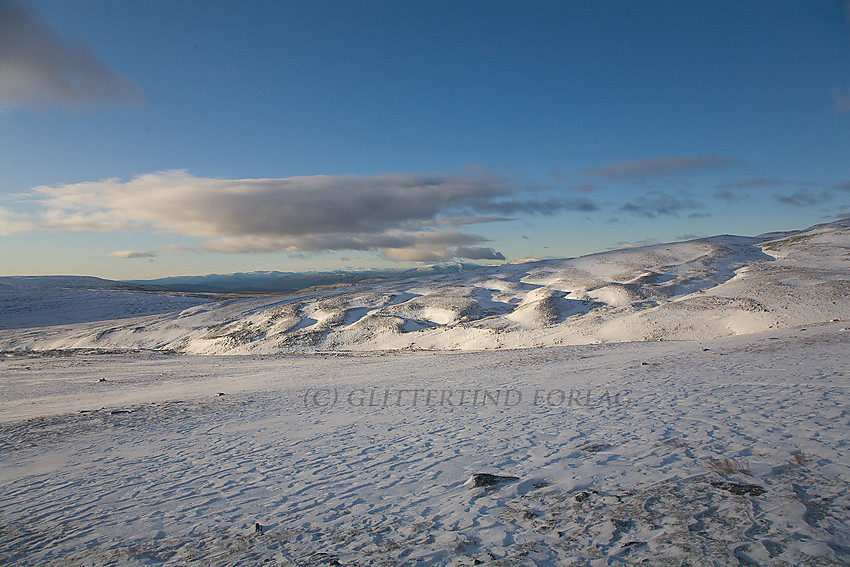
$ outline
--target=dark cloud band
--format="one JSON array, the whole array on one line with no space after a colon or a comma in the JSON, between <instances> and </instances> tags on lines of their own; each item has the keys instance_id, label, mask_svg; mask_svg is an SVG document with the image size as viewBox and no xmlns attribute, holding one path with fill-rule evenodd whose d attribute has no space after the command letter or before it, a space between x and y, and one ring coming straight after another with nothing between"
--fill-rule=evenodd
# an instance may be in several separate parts
<instances>
[{"instance_id":1,"label":"dark cloud band","mask_svg":"<svg viewBox=\"0 0 850 567\"><path fill-rule=\"evenodd\" d=\"M130 79L113 71L86 46L67 42L61 38L41 20L32 8L11 0L0 0L0 108L18 106L38 106L48 104L80 106L121 104L125 103L144 104L145 98L140 88Z\"/></svg>"},{"instance_id":2,"label":"dark cloud band","mask_svg":"<svg viewBox=\"0 0 850 567\"><path fill-rule=\"evenodd\" d=\"M370 176L312 176L272 179L219 179L195 177L182 170L142 175L126 182L115 179L32 189L32 195L42 208L35 214L25 218L6 217L6 223L29 224L29 230L64 232L93 231L145 231L203 238L203 250L227 253L308 252L335 250L376 250L391 258L410 260L462 258L500 260L505 257L496 250L476 246L487 239L461 231L457 227L509 220L513 214L549 214L561 210L595 210L595 204L585 199L567 200L495 174L440 174L394 173Z\"/></svg>"}]
</instances>

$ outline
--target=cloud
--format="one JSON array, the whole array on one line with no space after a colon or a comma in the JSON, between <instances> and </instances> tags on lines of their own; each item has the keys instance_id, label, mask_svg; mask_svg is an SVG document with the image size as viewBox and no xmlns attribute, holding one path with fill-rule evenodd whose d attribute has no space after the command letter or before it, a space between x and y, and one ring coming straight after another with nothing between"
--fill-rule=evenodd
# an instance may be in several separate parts
<instances>
[{"instance_id":1,"label":"cloud","mask_svg":"<svg viewBox=\"0 0 850 567\"><path fill-rule=\"evenodd\" d=\"M595 202L585 198L574 198L567 201L559 198L551 198L541 201L504 201L482 204L481 209L488 212L496 212L506 214L521 212L535 214L551 215L564 210L568 210L586 212L593 212L599 209Z\"/></svg>"},{"instance_id":2,"label":"cloud","mask_svg":"<svg viewBox=\"0 0 850 567\"><path fill-rule=\"evenodd\" d=\"M318 252L332 250L356 250L360 251L383 250L420 249L442 254L441 258L448 259L452 255L447 255L448 247L467 244L476 244L487 240L480 236L464 233L457 230L445 231L391 231L380 234L368 234L348 235L340 234L285 236L255 236L249 235L232 237L228 236L209 239L203 244L203 249L213 252L226 253L267 253L283 251L291 253L302 252Z\"/></svg>"},{"instance_id":3,"label":"cloud","mask_svg":"<svg viewBox=\"0 0 850 567\"><path fill-rule=\"evenodd\" d=\"M621 241L617 242L614 246L609 248L609 250L615 250L651 246L659 243L659 240L655 238L650 238L637 241Z\"/></svg>"},{"instance_id":4,"label":"cloud","mask_svg":"<svg viewBox=\"0 0 850 567\"><path fill-rule=\"evenodd\" d=\"M513 219L508 217L494 216L468 216L464 217L438 217L429 222L422 221L417 224L424 225L428 224L432 226L455 226L486 223L508 221Z\"/></svg>"},{"instance_id":5,"label":"cloud","mask_svg":"<svg viewBox=\"0 0 850 567\"><path fill-rule=\"evenodd\" d=\"M147 258L154 258L158 254L154 251L142 250L120 250L104 254L104 256L109 257L126 259Z\"/></svg>"},{"instance_id":6,"label":"cloud","mask_svg":"<svg viewBox=\"0 0 850 567\"><path fill-rule=\"evenodd\" d=\"M459 258L478 260L506 260L505 256L501 253L496 251L492 248L478 247L458 247L456 250L454 255Z\"/></svg>"},{"instance_id":7,"label":"cloud","mask_svg":"<svg viewBox=\"0 0 850 567\"><path fill-rule=\"evenodd\" d=\"M768 187L775 187L786 183L777 179L755 178L753 179L742 179L721 183L714 186L716 190L712 195L715 199L724 201L730 203L737 201L746 200L749 196L746 190Z\"/></svg>"},{"instance_id":8,"label":"cloud","mask_svg":"<svg viewBox=\"0 0 850 567\"><path fill-rule=\"evenodd\" d=\"M687 157L674 156L634 161L623 161L608 164L599 168L586 170L584 174L601 178L611 182L640 183L655 179L661 179L673 177L680 174L698 170L722 168L740 165L741 161L735 158L726 156L709 156Z\"/></svg>"},{"instance_id":9,"label":"cloud","mask_svg":"<svg viewBox=\"0 0 850 567\"><path fill-rule=\"evenodd\" d=\"M37 224L32 220L30 215L26 214L17 214L0 207L0 236L9 236L27 233L37 229Z\"/></svg>"},{"instance_id":10,"label":"cloud","mask_svg":"<svg viewBox=\"0 0 850 567\"><path fill-rule=\"evenodd\" d=\"M728 202L736 201L742 199L746 197L746 195L741 193L734 193L731 191L724 189L725 190L720 190L713 193L713 197L716 199L721 200Z\"/></svg>"},{"instance_id":11,"label":"cloud","mask_svg":"<svg viewBox=\"0 0 850 567\"><path fill-rule=\"evenodd\" d=\"M743 189L769 187L773 187L786 184L787 183L779 179L761 178L755 178L751 179L741 179L722 183L715 186L716 188L721 190L736 189Z\"/></svg>"},{"instance_id":12,"label":"cloud","mask_svg":"<svg viewBox=\"0 0 850 567\"><path fill-rule=\"evenodd\" d=\"M384 250L384 255L391 260L417 262L439 262L451 259L452 255L447 249L433 249L413 247L415 248L389 249Z\"/></svg>"},{"instance_id":13,"label":"cloud","mask_svg":"<svg viewBox=\"0 0 850 567\"><path fill-rule=\"evenodd\" d=\"M771 178L749 178L730 181L715 185L715 188L723 190L726 189L745 189L771 187L793 186L796 187L819 187L823 184L816 182L793 180L787 180Z\"/></svg>"},{"instance_id":14,"label":"cloud","mask_svg":"<svg viewBox=\"0 0 850 567\"><path fill-rule=\"evenodd\" d=\"M677 216L681 213L690 210L700 209L704 206L693 199L687 192L681 191L675 194L658 191L651 191L646 196L642 196L621 206L619 211L648 218L653 218L664 215L669 216ZM708 216L702 213L691 213L689 217Z\"/></svg>"},{"instance_id":15,"label":"cloud","mask_svg":"<svg viewBox=\"0 0 850 567\"><path fill-rule=\"evenodd\" d=\"M834 186L836 189L844 191L850 191L850 181L842 181L834 183Z\"/></svg>"},{"instance_id":16,"label":"cloud","mask_svg":"<svg viewBox=\"0 0 850 567\"><path fill-rule=\"evenodd\" d=\"M797 192L790 195L775 195L774 199L780 203L789 206L800 208L815 206L831 199L831 197L828 193L824 192L816 194L812 193L805 193Z\"/></svg>"},{"instance_id":17,"label":"cloud","mask_svg":"<svg viewBox=\"0 0 850 567\"><path fill-rule=\"evenodd\" d=\"M596 206L588 200L565 200L541 194L542 189L526 186L493 174L440 174L392 173L369 176L314 176L268 179L229 179L197 178L182 170L145 174L125 182L114 179L57 186L39 186L29 194L41 207L27 222L43 231L62 232L97 231L142 231L202 238L199 248L222 253L313 252L336 250L380 251L393 259L450 259L455 253L462 257L481 256L497 260L500 253L487 249L467 248L485 241L483 237L458 230L460 226L507 220L509 214L550 214L559 210L588 210ZM5 219L10 225L21 220L22 216Z\"/></svg>"},{"instance_id":18,"label":"cloud","mask_svg":"<svg viewBox=\"0 0 850 567\"><path fill-rule=\"evenodd\" d=\"M754 189L765 189L795 188L800 189L823 188L825 184L817 182L796 180L789 180L773 178L748 178L729 181L715 185L716 190L713 194L713 198L729 202L748 200L750 196L747 190ZM781 201L784 197L780 196L773 196ZM796 194L803 195L800 190Z\"/></svg>"},{"instance_id":19,"label":"cloud","mask_svg":"<svg viewBox=\"0 0 850 567\"><path fill-rule=\"evenodd\" d=\"M0 108L18 106L41 106L47 104L56 104L69 106L107 105L127 103L144 104L145 98L138 86L127 77L118 74L97 58L88 47L62 39L40 19L34 9L13 0L0 0Z\"/></svg>"}]
</instances>

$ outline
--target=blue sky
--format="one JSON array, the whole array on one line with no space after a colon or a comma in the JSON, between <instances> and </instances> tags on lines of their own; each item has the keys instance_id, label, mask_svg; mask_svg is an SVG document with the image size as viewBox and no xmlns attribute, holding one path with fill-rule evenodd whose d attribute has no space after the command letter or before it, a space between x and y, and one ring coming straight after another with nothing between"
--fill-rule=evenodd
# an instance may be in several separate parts
<instances>
[{"instance_id":1,"label":"blue sky","mask_svg":"<svg viewBox=\"0 0 850 567\"><path fill-rule=\"evenodd\" d=\"M624 245L726 233L749 234L802 228L850 213L850 8L841 1L617 2L380 1L228 2L0 0L0 251L2 275L81 274L121 279L259 270L293 271L375 267L450 260L482 262L538 257L568 257Z\"/></svg>"}]
</instances>

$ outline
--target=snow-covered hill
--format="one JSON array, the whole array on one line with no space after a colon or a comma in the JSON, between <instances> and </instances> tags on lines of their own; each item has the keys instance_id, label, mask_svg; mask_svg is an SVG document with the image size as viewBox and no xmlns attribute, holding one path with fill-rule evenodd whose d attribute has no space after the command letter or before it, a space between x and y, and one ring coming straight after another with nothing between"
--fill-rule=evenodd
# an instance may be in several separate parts
<instances>
[{"instance_id":1,"label":"snow-covered hill","mask_svg":"<svg viewBox=\"0 0 850 567\"><path fill-rule=\"evenodd\" d=\"M209 297L168 292L155 288L123 282L83 276L21 276L17 277L0 277L0 329L13 329L106 320L127 317L166 313L212 301Z\"/></svg>"},{"instance_id":2,"label":"snow-covered hill","mask_svg":"<svg viewBox=\"0 0 850 567\"><path fill-rule=\"evenodd\" d=\"M657 340L695 340L850 319L850 221L842 220L795 232L757 237L725 236L604 252L573 259L517 263L454 274L288 295L222 301L190 307L181 312L66 326L0 332L0 349L143 348L198 354L228 354L405 349L470 350Z\"/></svg>"},{"instance_id":3,"label":"snow-covered hill","mask_svg":"<svg viewBox=\"0 0 850 567\"><path fill-rule=\"evenodd\" d=\"M257 271L245 273L211 274L200 276L180 276L146 280L131 280L132 283L172 290L219 293L276 293L297 291L312 287L349 285L427 276L431 275L462 272L481 267L475 264L450 262L403 269L337 270L326 272L297 272Z\"/></svg>"}]
</instances>

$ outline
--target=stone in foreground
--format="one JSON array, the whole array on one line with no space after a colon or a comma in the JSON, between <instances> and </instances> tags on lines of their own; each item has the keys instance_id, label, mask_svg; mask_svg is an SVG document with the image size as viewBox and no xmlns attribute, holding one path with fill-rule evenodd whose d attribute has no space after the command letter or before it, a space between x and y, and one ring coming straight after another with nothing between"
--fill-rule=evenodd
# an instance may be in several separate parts
<instances>
[{"instance_id":1,"label":"stone in foreground","mask_svg":"<svg viewBox=\"0 0 850 567\"><path fill-rule=\"evenodd\" d=\"M472 488L495 486L519 480L519 477L509 476L502 476L485 473L477 473L472 475L468 481L464 484Z\"/></svg>"}]
</instances>

